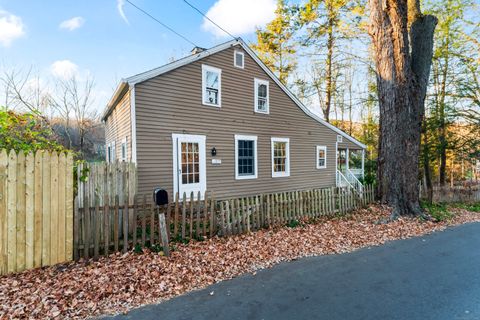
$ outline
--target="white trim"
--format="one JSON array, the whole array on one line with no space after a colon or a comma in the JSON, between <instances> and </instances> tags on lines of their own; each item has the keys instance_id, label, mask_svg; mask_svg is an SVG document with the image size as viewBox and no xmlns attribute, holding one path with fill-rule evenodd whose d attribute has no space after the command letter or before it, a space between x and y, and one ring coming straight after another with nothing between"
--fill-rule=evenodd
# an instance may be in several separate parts
<instances>
[{"instance_id":1,"label":"white trim","mask_svg":"<svg viewBox=\"0 0 480 320\"><path fill-rule=\"evenodd\" d=\"M127 137L124 137L124 139L122 139L121 146L121 150L120 155L121 161L122 161L126 162L128 158L128 152ZM123 155L123 150L125 150L125 155Z\"/></svg>"},{"instance_id":2,"label":"white trim","mask_svg":"<svg viewBox=\"0 0 480 320\"><path fill-rule=\"evenodd\" d=\"M106 144L106 161L107 163L111 163L111 143L107 143L109 144Z\"/></svg>"},{"instance_id":3,"label":"white trim","mask_svg":"<svg viewBox=\"0 0 480 320\"><path fill-rule=\"evenodd\" d=\"M234 135L235 143L235 180L256 179L258 176L258 155L257 148L258 150L257 136L239 135ZM253 175L243 176L239 176L238 171L238 142L239 140L243 140L254 141L254 173Z\"/></svg>"},{"instance_id":4,"label":"white trim","mask_svg":"<svg viewBox=\"0 0 480 320\"><path fill-rule=\"evenodd\" d=\"M131 130L131 157L130 161L134 163L138 162L137 161L137 149L136 128L136 114L135 93L135 85L132 85L132 87L130 93L130 102Z\"/></svg>"},{"instance_id":5,"label":"white trim","mask_svg":"<svg viewBox=\"0 0 480 320\"><path fill-rule=\"evenodd\" d=\"M327 146L316 145L316 168L319 169L326 169L327 167ZM318 152L319 154L319 150L323 150L324 152L325 157L324 158L325 161L323 166L319 166L318 159L319 161Z\"/></svg>"},{"instance_id":6,"label":"white trim","mask_svg":"<svg viewBox=\"0 0 480 320\"><path fill-rule=\"evenodd\" d=\"M112 163L116 161L116 150L115 141L112 141L111 144L112 156L111 161Z\"/></svg>"},{"instance_id":7,"label":"white trim","mask_svg":"<svg viewBox=\"0 0 480 320\"><path fill-rule=\"evenodd\" d=\"M255 61L270 77L292 100L304 113L333 131L343 136L355 144L362 148L366 148L366 146L357 140L341 130L327 122L314 113L307 107L301 103L299 99L286 87L260 59L255 53L241 38L237 38L201 52L199 54L191 55L168 64L136 75L122 80L122 82L128 82L129 85L133 85L147 80L180 67L214 54L236 45L240 45L246 53L255 60ZM108 114L108 110L105 114Z\"/></svg>"},{"instance_id":8,"label":"white trim","mask_svg":"<svg viewBox=\"0 0 480 320\"><path fill-rule=\"evenodd\" d=\"M257 113L269 114L269 101L270 103L269 96L269 81L256 78L254 78L254 111ZM265 111L261 110L258 109L258 86L260 85L262 84L266 85L267 89L266 106L267 107Z\"/></svg>"},{"instance_id":9,"label":"white trim","mask_svg":"<svg viewBox=\"0 0 480 320\"><path fill-rule=\"evenodd\" d=\"M202 104L204 105L217 107L221 108L221 93L222 89L221 84L221 75L222 71L221 69L206 65L202 64ZM206 73L207 71L214 72L218 73L218 104L216 104L205 102L206 98Z\"/></svg>"},{"instance_id":10,"label":"white trim","mask_svg":"<svg viewBox=\"0 0 480 320\"><path fill-rule=\"evenodd\" d=\"M173 166L173 199L176 200L176 192L179 191L179 185L178 176L179 172L178 163L178 139L183 139L187 141L198 142L199 144L199 159L200 181L198 190L194 192L195 197L200 190L202 199L206 190L207 184L206 161L206 136L202 135L178 134L172 133L172 144ZM179 192L179 200L183 199L183 192ZM189 195L189 192L186 193Z\"/></svg>"},{"instance_id":11,"label":"white trim","mask_svg":"<svg viewBox=\"0 0 480 320\"><path fill-rule=\"evenodd\" d=\"M244 52L238 50L234 50L234 67L242 69L244 69L245 61ZM242 64L241 66L237 65L237 54L241 55L242 57Z\"/></svg>"},{"instance_id":12,"label":"white trim","mask_svg":"<svg viewBox=\"0 0 480 320\"><path fill-rule=\"evenodd\" d=\"M290 143L289 138L288 138L271 137L271 167L272 177L286 177L290 176L290 156L289 149ZM286 159L285 172L274 172L274 142L286 142Z\"/></svg>"}]
</instances>

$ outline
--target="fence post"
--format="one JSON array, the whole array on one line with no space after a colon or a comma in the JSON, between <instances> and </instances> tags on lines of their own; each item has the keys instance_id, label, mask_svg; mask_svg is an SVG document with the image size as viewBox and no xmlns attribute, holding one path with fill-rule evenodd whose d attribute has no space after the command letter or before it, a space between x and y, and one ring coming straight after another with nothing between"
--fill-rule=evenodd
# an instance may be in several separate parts
<instances>
[{"instance_id":1,"label":"fence post","mask_svg":"<svg viewBox=\"0 0 480 320\"><path fill-rule=\"evenodd\" d=\"M162 244L162 248L165 255L168 256L170 255L168 239L168 235L167 234L168 232L165 219L165 215L163 213L159 213L158 215L159 221L159 233L161 238Z\"/></svg>"}]
</instances>

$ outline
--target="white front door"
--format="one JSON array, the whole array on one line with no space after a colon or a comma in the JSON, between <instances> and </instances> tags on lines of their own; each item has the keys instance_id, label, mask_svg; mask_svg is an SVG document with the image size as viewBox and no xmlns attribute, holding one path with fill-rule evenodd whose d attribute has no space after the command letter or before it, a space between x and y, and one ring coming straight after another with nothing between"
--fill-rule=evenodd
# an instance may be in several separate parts
<instances>
[{"instance_id":1,"label":"white front door","mask_svg":"<svg viewBox=\"0 0 480 320\"><path fill-rule=\"evenodd\" d=\"M196 200L199 190L203 196L206 189L206 162L205 145L206 137L200 135L172 134L173 141L174 175L174 191L179 193L179 198L183 200L183 194L185 193L188 200L190 198L191 192L194 192L194 197Z\"/></svg>"}]
</instances>

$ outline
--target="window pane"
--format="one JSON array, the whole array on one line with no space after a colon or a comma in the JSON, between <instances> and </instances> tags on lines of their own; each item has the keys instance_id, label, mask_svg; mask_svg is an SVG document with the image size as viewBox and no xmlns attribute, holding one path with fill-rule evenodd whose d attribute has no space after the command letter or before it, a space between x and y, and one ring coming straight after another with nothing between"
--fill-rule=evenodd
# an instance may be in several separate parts
<instances>
[{"instance_id":1,"label":"window pane","mask_svg":"<svg viewBox=\"0 0 480 320\"><path fill-rule=\"evenodd\" d=\"M259 84L258 89L258 95L259 99L260 97L265 98L267 97L267 88L266 84Z\"/></svg>"},{"instance_id":2,"label":"window pane","mask_svg":"<svg viewBox=\"0 0 480 320\"><path fill-rule=\"evenodd\" d=\"M243 67L243 54L239 53L236 53L236 66Z\"/></svg>"},{"instance_id":3,"label":"window pane","mask_svg":"<svg viewBox=\"0 0 480 320\"><path fill-rule=\"evenodd\" d=\"M210 71L207 71L206 74L206 84L208 88L217 89L218 89L218 73Z\"/></svg>"},{"instance_id":4,"label":"window pane","mask_svg":"<svg viewBox=\"0 0 480 320\"><path fill-rule=\"evenodd\" d=\"M255 165L254 167L255 160L254 155L255 142L252 140L238 140L237 143L238 150L237 151L238 158L237 163L237 171L239 176L250 176L255 174Z\"/></svg>"},{"instance_id":5,"label":"window pane","mask_svg":"<svg viewBox=\"0 0 480 320\"><path fill-rule=\"evenodd\" d=\"M286 152L287 142L274 142L273 145L273 155L274 153L273 160L273 168L274 172L286 172L287 153Z\"/></svg>"}]
</instances>

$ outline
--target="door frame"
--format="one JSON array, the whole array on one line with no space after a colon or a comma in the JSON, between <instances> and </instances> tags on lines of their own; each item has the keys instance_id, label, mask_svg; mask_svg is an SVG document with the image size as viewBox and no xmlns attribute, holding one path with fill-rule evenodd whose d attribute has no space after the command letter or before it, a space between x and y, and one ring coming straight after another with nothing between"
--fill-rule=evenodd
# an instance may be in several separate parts
<instances>
[{"instance_id":1,"label":"door frame","mask_svg":"<svg viewBox=\"0 0 480 320\"><path fill-rule=\"evenodd\" d=\"M197 142L199 145L199 163L200 185L201 199L203 199L207 184L206 167L206 136L202 135L182 134L178 134L172 133L172 144L173 166L173 194L172 198L176 201L176 193L179 192L179 200L183 200L183 192L180 192L180 185L179 181L180 176L179 159L179 149L178 145L179 139L183 142ZM196 190L195 195L199 192Z\"/></svg>"}]
</instances>

